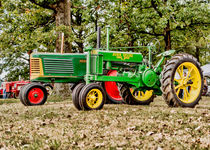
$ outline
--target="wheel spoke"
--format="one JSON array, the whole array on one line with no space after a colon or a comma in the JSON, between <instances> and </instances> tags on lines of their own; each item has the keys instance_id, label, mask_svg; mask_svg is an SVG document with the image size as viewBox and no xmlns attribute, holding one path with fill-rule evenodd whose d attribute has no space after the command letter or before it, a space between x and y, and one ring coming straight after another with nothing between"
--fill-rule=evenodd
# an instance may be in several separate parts
<instances>
[{"instance_id":1,"label":"wheel spoke","mask_svg":"<svg viewBox=\"0 0 210 150\"><path fill-rule=\"evenodd\" d=\"M181 87L183 85L180 84L176 86L175 85L175 89L177 89Z\"/></svg>"},{"instance_id":2,"label":"wheel spoke","mask_svg":"<svg viewBox=\"0 0 210 150\"><path fill-rule=\"evenodd\" d=\"M141 92L139 90L138 92L138 97L142 96L141 95Z\"/></svg>"},{"instance_id":3,"label":"wheel spoke","mask_svg":"<svg viewBox=\"0 0 210 150\"><path fill-rule=\"evenodd\" d=\"M178 96L181 88L177 88L179 89L176 91L177 96Z\"/></svg>"},{"instance_id":4,"label":"wheel spoke","mask_svg":"<svg viewBox=\"0 0 210 150\"><path fill-rule=\"evenodd\" d=\"M141 93L144 98L144 92L142 91Z\"/></svg>"},{"instance_id":5,"label":"wheel spoke","mask_svg":"<svg viewBox=\"0 0 210 150\"><path fill-rule=\"evenodd\" d=\"M183 90L184 90L184 100L187 101L189 96L189 93L187 89L186 90L186 86Z\"/></svg>"},{"instance_id":6,"label":"wheel spoke","mask_svg":"<svg viewBox=\"0 0 210 150\"><path fill-rule=\"evenodd\" d=\"M189 93L187 89L186 90L187 86L186 88L185 86L184 91L186 95L187 98L189 95Z\"/></svg>"},{"instance_id":7,"label":"wheel spoke","mask_svg":"<svg viewBox=\"0 0 210 150\"><path fill-rule=\"evenodd\" d=\"M193 69L194 68L190 68L190 70L188 70L187 79L189 79L189 77Z\"/></svg>"},{"instance_id":8,"label":"wheel spoke","mask_svg":"<svg viewBox=\"0 0 210 150\"><path fill-rule=\"evenodd\" d=\"M180 78L183 78L183 65L181 65L177 70L180 76Z\"/></svg>"},{"instance_id":9,"label":"wheel spoke","mask_svg":"<svg viewBox=\"0 0 210 150\"><path fill-rule=\"evenodd\" d=\"M175 79L174 77L174 81L178 82L179 84L181 81L181 79Z\"/></svg>"},{"instance_id":10,"label":"wheel spoke","mask_svg":"<svg viewBox=\"0 0 210 150\"><path fill-rule=\"evenodd\" d=\"M182 99L185 101L186 101L186 97L185 94L186 96L185 89L184 87L183 91L183 95Z\"/></svg>"}]
</instances>

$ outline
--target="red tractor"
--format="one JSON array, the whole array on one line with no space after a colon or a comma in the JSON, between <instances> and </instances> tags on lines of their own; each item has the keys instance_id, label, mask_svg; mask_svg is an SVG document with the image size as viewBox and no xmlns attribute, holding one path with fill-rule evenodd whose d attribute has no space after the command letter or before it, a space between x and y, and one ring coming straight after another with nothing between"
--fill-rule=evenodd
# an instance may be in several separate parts
<instances>
[{"instance_id":1,"label":"red tractor","mask_svg":"<svg viewBox=\"0 0 210 150\"><path fill-rule=\"evenodd\" d=\"M6 85L6 92L7 96L5 97L10 98L17 98L19 97L20 89L25 85L31 82L29 81L14 81L10 82L7 82ZM47 89L48 94L52 94L51 93L53 89L53 86L50 84L46 83L42 85ZM0 85L0 96L1 98L3 97L3 93L2 82Z\"/></svg>"},{"instance_id":2,"label":"red tractor","mask_svg":"<svg viewBox=\"0 0 210 150\"><path fill-rule=\"evenodd\" d=\"M6 84L6 88L7 98L15 98L19 97L19 94L21 87L31 82L29 81L14 81L10 82L7 82Z\"/></svg>"}]
</instances>

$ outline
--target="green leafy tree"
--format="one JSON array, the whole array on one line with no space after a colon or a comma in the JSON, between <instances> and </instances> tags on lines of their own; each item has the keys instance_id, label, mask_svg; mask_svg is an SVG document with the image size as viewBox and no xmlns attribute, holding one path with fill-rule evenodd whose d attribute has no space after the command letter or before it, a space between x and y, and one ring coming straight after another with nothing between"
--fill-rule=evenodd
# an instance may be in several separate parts
<instances>
[{"instance_id":1,"label":"green leafy tree","mask_svg":"<svg viewBox=\"0 0 210 150\"><path fill-rule=\"evenodd\" d=\"M18 80L20 74L24 79L29 79L29 57L27 52L34 50L43 51L54 51L55 47L54 48L55 42L55 34L53 37L54 25L54 20L52 16L52 12L42 8L38 7L27 1L17 0L19 1L11 0L7 1L2 0L2 6L0 9L1 35L0 36L0 56L3 60L1 69L3 69L8 72L7 79Z\"/></svg>"}]
</instances>

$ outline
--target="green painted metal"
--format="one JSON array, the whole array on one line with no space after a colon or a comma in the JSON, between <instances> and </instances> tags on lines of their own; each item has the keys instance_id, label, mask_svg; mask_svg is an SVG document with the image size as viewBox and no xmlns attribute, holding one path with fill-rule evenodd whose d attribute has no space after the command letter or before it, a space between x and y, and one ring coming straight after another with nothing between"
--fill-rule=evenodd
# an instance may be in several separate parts
<instances>
[{"instance_id":1,"label":"green painted metal","mask_svg":"<svg viewBox=\"0 0 210 150\"><path fill-rule=\"evenodd\" d=\"M85 81L87 85L92 82L98 82L113 81L123 83L125 83L132 88L139 89L143 91L148 90L153 90L156 95L161 95L162 93L160 87L160 74L162 70L161 66L166 58L170 57L170 56L176 51L172 50L159 54L161 57L157 64L152 68L153 65L152 60L152 54L156 47L152 46L126 47L110 47L109 42L109 32L110 28L107 26L107 41L106 48L95 48L89 47L85 49L86 53L84 54L60 54L42 53L38 53L32 54L31 58L40 58L42 63L43 75L38 76L31 81L48 82L61 82L63 83ZM147 49L149 62L147 63L143 61L143 55L140 53L141 49ZM108 76L103 73L109 70L117 70L117 76ZM120 51L114 51L116 50L122 50ZM132 51L133 52L127 52Z\"/></svg>"},{"instance_id":2,"label":"green painted metal","mask_svg":"<svg viewBox=\"0 0 210 150\"><path fill-rule=\"evenodd\" d=\"M156 82L158 79L158 77L154 70L153 70L149 68L145 70L142 75L142 79L144 84L148 87L153 87L156 83Z\"/></svg>"},{"instance_id":3,"label":"green painted metal","mask_svg":"<svg viewBox=\"0 0 210 150\"><path fill-rule=\"evenodd\" d=\"M176 50L169 50L167 51L166 51L157 55L157 57L161 57L160 56L164 57L168 57L169 55L169 57L176 52L174 51Z\"/></svg>"},{"instance_id":4,"label":"green painted metal","mask_svg":"<svg viewBox=\"0 0 210 150\"><path fill-rule=\"evenodd\" d=\"M90 82L91 68L91 51L88 51L87 58L87 65L86 63L87 67L86 66L87 69L85 79L86 80L86 84L89 84Z\"/></svg>"},{"instance_id":5,"label":"green painted metal","mask_svg":"<svg viewBox=\"0 0 210 150\"><path fill-rule=\"evenodd\" d=\"M61 77L56 76L52 77L38 77L30 81L35 82L40 82L49 83L51 82L56 83L76 83L82 81L84 81L84 76L80 77L82 76L75 76Z\"/></svg>"},{"instance_id":6,"label":"green painted metal","mask_svg":"<svg viewBox=\"0 0 210 150\"><path fill-rule=\"evenodd\" d=\"M109 37L110 30L110 26L105 27L107 28L107 46L106 50L109 51L110 50L109 47L109 39L110 35Z\"/></svg>"},{"instance_id":7,"label":"green painted metal","mask_svg":"<svg viewBox=\"0 0 210 150\"><path fill-rule=\"evenodd\" d=\"M42 63L42 66L39 67L43 68L43 75L45 76L34 78L36 79L32 79L32 81L49 82L49 81L58 82L67 82L71 81L76 82L79 80L84 80L84 76L86 73L86 54L69 54L41 53L33 53L31 56L31 58L40 58ZM73 79L68 79L68 78L72 78Z\"/></svg>"},{"instance_id":8,"label":"green painted metal","mask_svg":"<svg viewBox=\"0 0 210 150\"><path fill-rule=\"evenodd\" d=\"M130 62L141 63L143 59L143 55L140 53L134 53L124 52L108 51L98 51L98 54L103 56L103 60L105 61L109 61L124 62Z\"/></svg>"}]
</instances>

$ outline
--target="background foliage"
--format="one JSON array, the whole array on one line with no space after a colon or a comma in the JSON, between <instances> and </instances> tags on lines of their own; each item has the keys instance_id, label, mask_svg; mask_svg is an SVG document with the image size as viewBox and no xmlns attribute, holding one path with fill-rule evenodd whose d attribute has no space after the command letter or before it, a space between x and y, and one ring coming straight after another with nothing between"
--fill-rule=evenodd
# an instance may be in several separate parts
<instances>
[{"instance_id":1,"label":"background foliage","mask_svg":"<svg viewBox=\"0 0 210 150\"><path fill-rule=\"evenodd\" d=\"M1 0L0 7L0 47L1 69L0 74L3 70L9 73L6 77L10 80L18 80L18 74L23 78L28 79L29 71L29 60L28 51L51 52L59 51L55 41L59 40L59 33L64 32L66 36L66 43L71 43L71 52L78 52L82 53L84 48L89 45L96 46L96 30L98 26L102 26L102 46L105 47L105 26L111 25L111 46L134 46L147 45L153 38L157 38L161 44L160 52L169 49L175 49L179 52L186 52L193 55L203 64L207 63L210 59L209 50L210 35L209 34L210 14L208 1L180 0L181 1L173 0L112 0L72 0L70 7L70 26L63 24L58 24L57 19L62 13L66 11L62 5L68 0ZM141 52L146 55L145 51Z\"/></svg>"}]
</instances>

